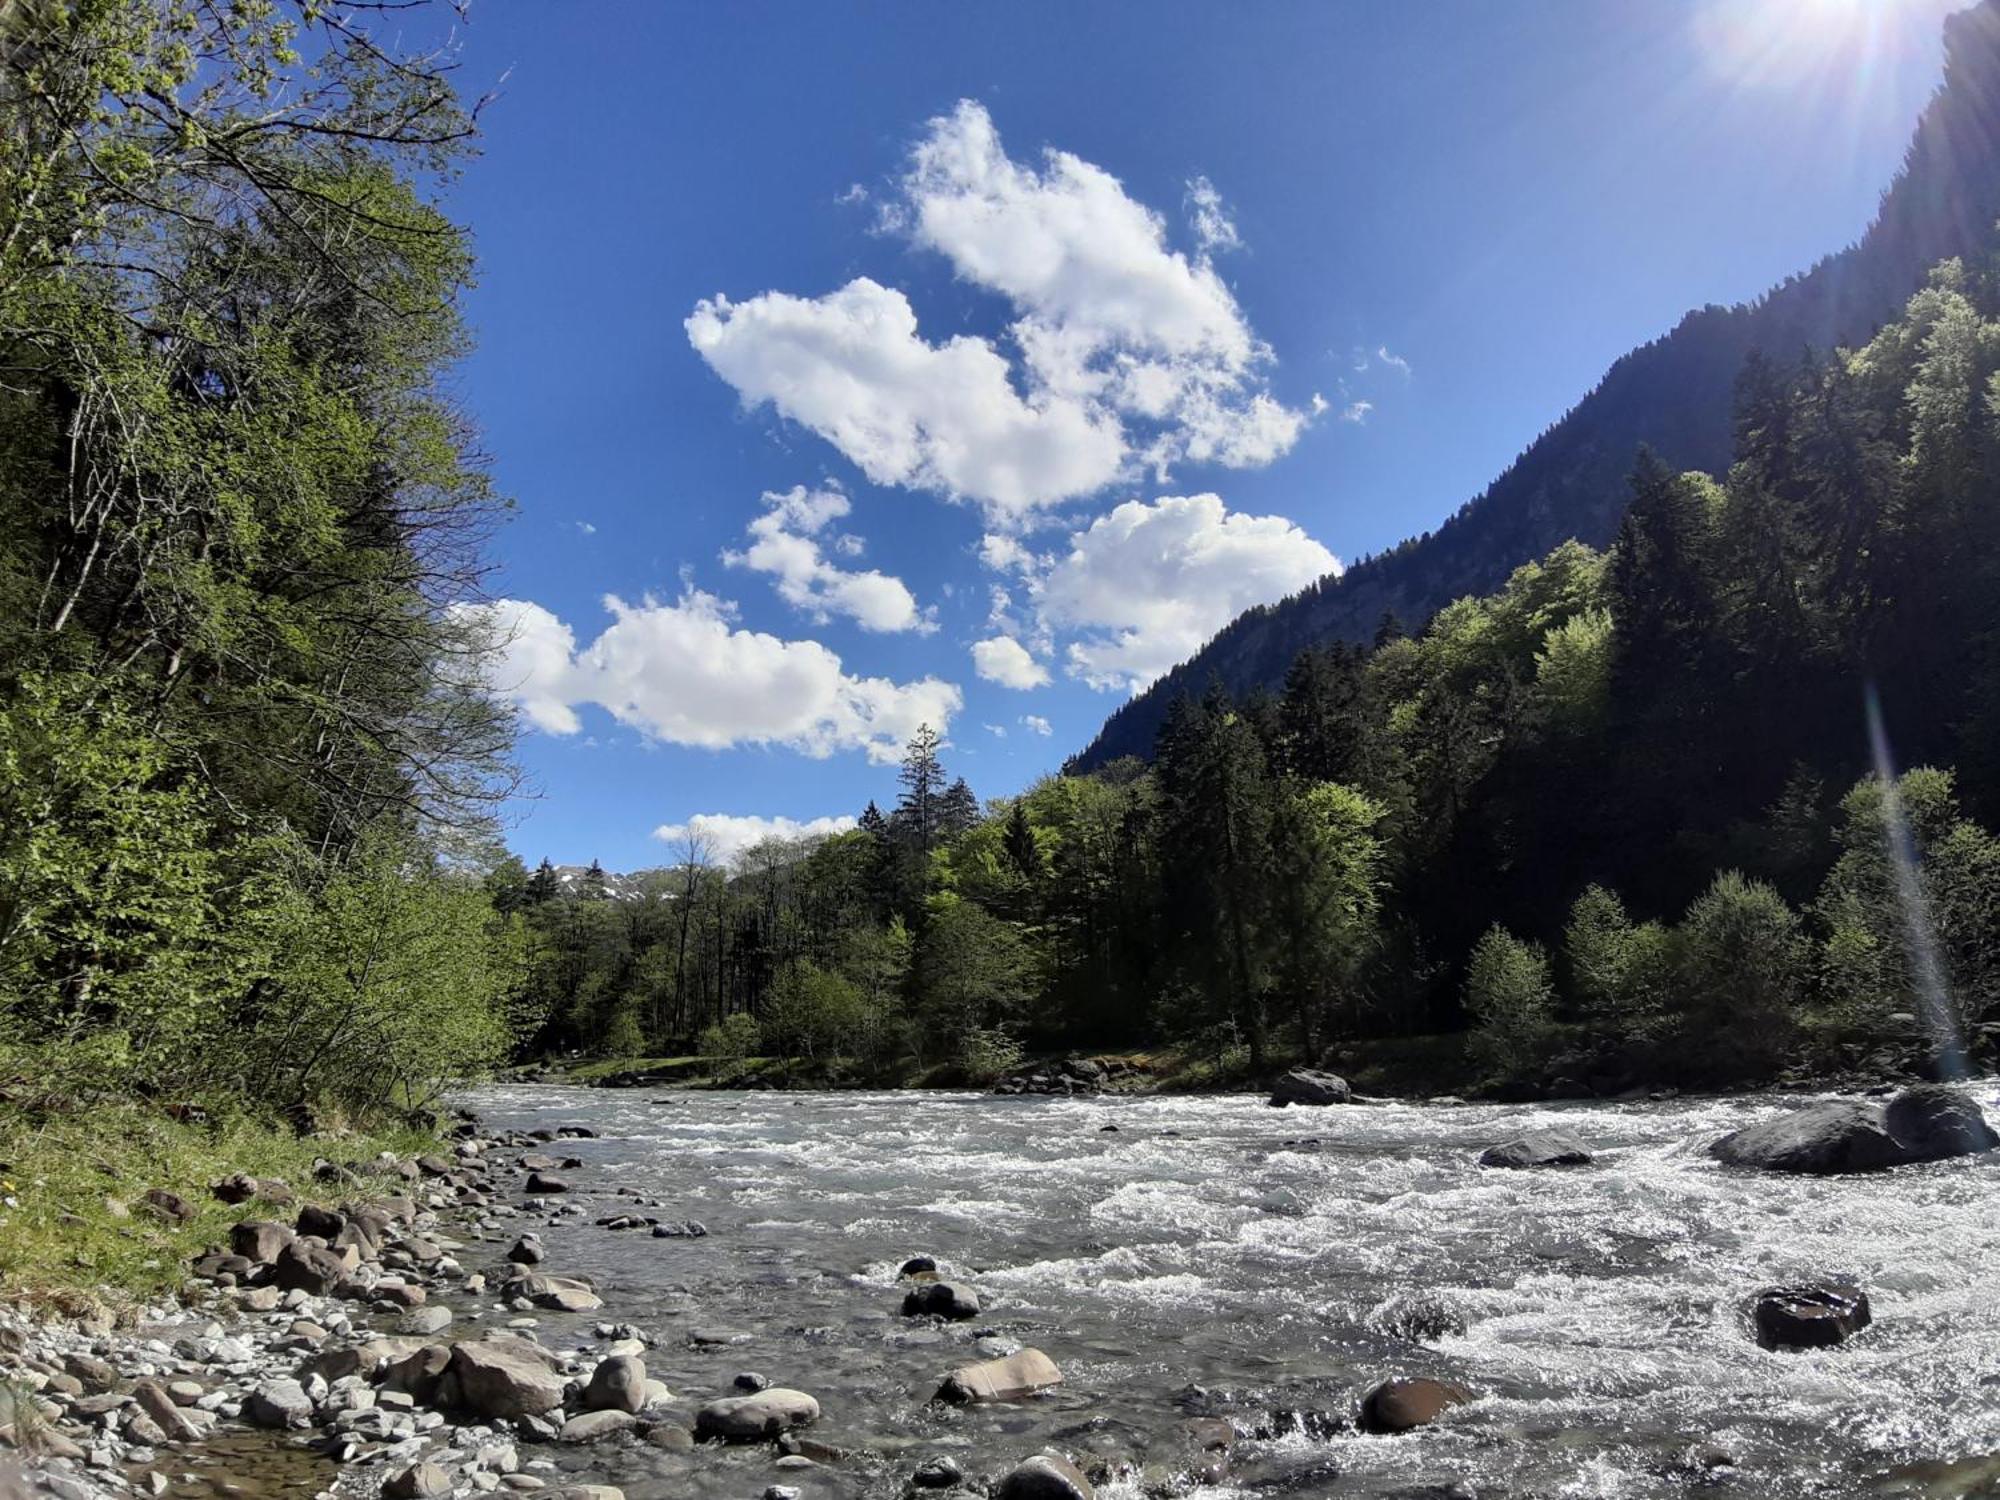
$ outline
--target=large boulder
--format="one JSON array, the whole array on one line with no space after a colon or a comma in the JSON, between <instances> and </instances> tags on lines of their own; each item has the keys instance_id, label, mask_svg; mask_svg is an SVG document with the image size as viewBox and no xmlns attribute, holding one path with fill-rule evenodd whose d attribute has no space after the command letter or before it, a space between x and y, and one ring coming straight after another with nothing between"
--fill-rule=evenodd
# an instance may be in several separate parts
<instances>
[{"instance_id":1,"label":"large boulder","mask_svg":"<svg viewBox=\"0 0 2000 1500\"><path fill-rule=\"evenodd\" d=\"M953 1404L1013 1400L1033 1395L1062 1383L1063 1376L1053 1361L1039 1349L1025 1348L1010 1356L959 1367L948 1374L936 1394L936 1399Z\"/></svg>"},{"instance_id":2,"label":"large boulder","mask_svg":"<svg viewBox=\"0 0 2000 1500\"><path fill-rule=\"evenodd\" d=\"M343 1280L350 1268L344 1259L326 1248L294 1239L277 1253L273 1262L275 1285L286 1291L299 1290L315 1296L326 1296Z\"/></svg>"},{"instance_id":3,"label":"large boulder","mask_svg":"<svg viewBox=\"0 0 2000 1500\"><path fill-rule=\"evenodd\" d=\"M1593 1159L1589 1151L1577 1137L1566 1131L1539 1131L1487 1148L1478 1159L1480 1167L1516 1169L1589 1165Z\"/></svg>"},{"instance_id":4,"label":"large boulder","mask_svg":"<svg viewBox=\"0 0 2000 1500\"><path fill-rule=\"evenodd\" d=\"M454 1345L445 1383L456 1405L478 1417L516 1420L554 1410L563 1403L566 1383L557 1366L555 1355L527 1339L510 1338L460 1342Z\"/></svg>"},{"instance_id":5,"label":"large boulder","mask_svg":"<svg viewBox=\"0 0 2000 1500\"><path fill-rule=\"evenodd\" d=\"M1399 1434L1434 1422L1444 1411L1473 1399L1471 1391L1453 1383L1427 1378L1396 1378L1383 1381L1365 1394L1360 1405L1357 1423L1363 1431L1376 1434Z\"/></svg>"},{"instance_id":6,"label":"large boulder","mask_svg":"<svg viewBox=\"0 0 2000 1500\"><path fill-rule=\"evenodd\" d=\"M1066 1457L1051 1453L1030 1458L1003 1476L993 1492L994 1500L1094 1500L1095 1491L1088 1480Z\"/></svg>"},{"instance_id":7,"label":"large boulder","mask_svg":"<svg viewBox=\"0 0 2000 1500\"><path fill-rule=\"evenodd\" d=\"M818 1420L820 1405L810 1394L774 1386L758 1393L715 1400L701 1407L696 1416L696 1433L700 1438L730 1441L753 1441L772 1438Z\"/></svg>"},{"instance_id":8,"label":"large boulder","mask_svg":"<svg viewBox=\"0 0 2000 1500\"><path fill-rule=\"evenodd\" d=\"M257 1426L276 1429L303 1428L310 1425L313 1415L313 1404L298 1380L288 1378L268 1382L258 1387L243 1403L244 1418Z\"/></svg>"},{"instance_id":9,"label":"large boulder","mask_svg":"<svg viewBox=\"0 0 2000 1500\"><path fill-rule=\"evenodd\" d=\"M1818 1102L1729 1134L1713 1143L1709 1154L1727 1164L1795 1174L1827 1175L1871 1171L1984 1151L2000 1144L1976 1103L1961 1092L1944 1085L1925 1085L1906 1090L1885 1104L1856 1100Z\"/></svg>"},{"instance_id":10,"label":"large boulder","mask_svg":"<svg viewBox=\"0 0 2000 1500\"><path fill-rule=\"evenodd\" d=\"M1273 1085L1270 1104L1276 1108L1294 1104L1321 1106L1351 1102L1352 1094L1347 1082L1337 1075L1315 1069L1295 1068L1278 1078Z\"/></svg>"},{"instance_id":11,"label":"large boulder","mask_svg":"<svg viewBox=\"0 0 2000 1500\"><path fill-rule=\"evenodd\" d=\"M1929 1161L1989 1151L2000 1145L2000 1139L1987 1122L1978 1104L1962 1091L1939 1083L1910 1087L1892 1098L1883 1108L1883 1121L1909 1162Z\"/></svg>"},{"instance_id":12,"label":"large boulder","mask_svg":"<svg viewBox=\"0 0 2000 1500\"><path fill-rule=\"evenodd\" d=\"M1851 1284L1777 1288L1760 1291L1752 1301L1751 1318L1758 1343L1768 1350L1798 1350L1830 1347L1842 1343L1873 1321L1867 1293Z\"/></svg>"},{"instance_id":13,"label":"large boulder","mask_svg":"<svg viewBox=\"0 0 2000 1500\"><path fill-rule=\"evenodd\" d=\"M643 1359L635 1355L615 1355L601 1361L596 1367L583 1393L582 1403L586 1411L617 1411L636 1414L646 1405L646 1371Z\"/></svg>"}]
</instances>

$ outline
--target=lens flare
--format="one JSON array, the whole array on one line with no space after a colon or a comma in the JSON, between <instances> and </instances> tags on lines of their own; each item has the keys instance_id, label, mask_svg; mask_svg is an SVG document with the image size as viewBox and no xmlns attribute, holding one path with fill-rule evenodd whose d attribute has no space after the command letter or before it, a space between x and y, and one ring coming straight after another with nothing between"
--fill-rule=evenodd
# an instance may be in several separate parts
<instances>
[{"instance_id":1,"label":"lens flare","mask_svg":"<svg viewBox=\"0 0 2000 1500\"><path fill-rule=\"evenodd\" d=\"M1919 855L1903 804L1878 695L1872 683L1866 689L1866 710L1873 765L1881 788L1884 831L1907 952L1911 980L1917 994L1921 1020L1932 1041L1938 1075L1949 1082L1968 1076L1963 1044L1948 991L1936 937L1919 876Z\"/></svg>"}]
</instances>

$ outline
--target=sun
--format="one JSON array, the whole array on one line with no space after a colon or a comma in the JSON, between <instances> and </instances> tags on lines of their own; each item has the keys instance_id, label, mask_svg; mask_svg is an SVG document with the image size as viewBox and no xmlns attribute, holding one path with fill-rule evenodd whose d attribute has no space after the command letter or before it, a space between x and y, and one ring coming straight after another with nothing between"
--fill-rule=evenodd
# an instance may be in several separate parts
<instances>
[{"instance_id":1,"label":"sun","mask_svg":"<svg viewBox=\"0 0 2000 1500\"><path fill-rule=\"evenodd\" d=\"M1694 38L1712 73L1735 86L1788 87L1868 72L1898 35L1920 20L1933 21L1964 0L1702 0L1693 16Z\"/></svg>"}]
</instances>

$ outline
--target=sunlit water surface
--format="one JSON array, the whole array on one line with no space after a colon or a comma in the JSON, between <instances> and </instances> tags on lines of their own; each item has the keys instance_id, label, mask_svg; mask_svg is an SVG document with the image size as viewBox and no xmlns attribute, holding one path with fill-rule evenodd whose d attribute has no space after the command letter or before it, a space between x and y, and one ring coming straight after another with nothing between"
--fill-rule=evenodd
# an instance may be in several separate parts
<instances>
[{"instance_id":1,"label":"sunlit water surface","mask_svg":"<svg viewBox=\"0 0 2000 1500\"><path fill-rule=\"evenodd\" d=\"M869 1455L842 1466L778 1472L771 1449L670 1455L633 1442L561 1453L564 1464L646 1496L754 1496L776 1481L813 1496L893 1494L922 1457L949 1452L972 1474L997 1472L1044 1445L1130 1461L1137 1477L1107 1491L1129 1497L1185 1464L1179 1425L1191 1411L1216 1410L1251 1428L1272 1408L1347 1414L1368 1384L1391 1373L1443 1374L1480 1394L1440 1426L1402 1437L1292 1435L1239 1445L1230 1480L1202 1496L2000 1495L2000 1378L2000 1154L1854 1179L1747 1176L1707 1160L1706 1142L1790 1104L1763 1098L1535 1108L1399 1103L1277 1111L1249 1097L1043 1100L914 1093L648 1093L523 1086L484 1089L470 1101L495 1128L588 1124L603 1137L566 1146L586 1163L570 1176L588 1213L545 1228L550 1270L594 1277L613 1319L635 1323L654 1344L647 1363L690 1411L748 1369L815 1394L825 1410L814 1437ZM1759 1286L1831 1275L1857 1279L1872 1295L1876 1324L1844 1348L1812 1354L1767 1354L1746 1337L1742 1305ZM1041 1347L1067 1374L1058 1395L1017 1406L943 1412L926 1399L981 1334ZM902 1319L895 1271L911 1255L927 1253L982 1294L983 1318L947 1329ZM1537 1126L1574 1129L1598 1153L1595 1167L1535 1173L1480 1170L1479 1149ZM1467 1332L1421 1348L1373 1330L1370 1315L1392 1295L1441 1292L1463 1311ZM656 1217L701 1220L708 1238L660 1239L595 1227L623 1187L646 1195ZM550 1319L542 1336L587 1340L592 1319ZM2000 1084L1972 1085L1988 1114L2000 1113Z\"/></svg>"}]
</instances>

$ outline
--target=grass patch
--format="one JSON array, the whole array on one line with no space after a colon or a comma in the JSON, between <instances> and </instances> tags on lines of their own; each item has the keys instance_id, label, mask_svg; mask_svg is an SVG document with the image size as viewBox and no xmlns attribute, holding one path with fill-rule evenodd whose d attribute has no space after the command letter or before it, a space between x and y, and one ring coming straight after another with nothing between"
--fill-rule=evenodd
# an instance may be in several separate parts
<instances>
[{"instance_id":1,"label":"grass patch","mask_svg":"<svg viewBox=\"0 0 2000 1500\"><path fill-rule=\"evenodd\" d=\"M401 1181L382 1177L360 1189L315 1183L311 1168L324 1155L368 1176L373 1159L384 1149L408 1156L436 1146L436 1139L413 1131L302 1138L288 1130L243 1117L185 1124L146 1104L103 1100L54 1111L28 1111L0 1101L0 1298L68 1313L107 1309L115 1315L184 1285L189 1260L206 1249L226 1243L228 1226L245 1217L293 1218L300 1203L351 1197ZM285 1181L298 1197L281 1208L260 1199L232 1206L213 1198L211 1184L235 1172ZM156 1188L178 1194L195 1213L187 1222L167 1219L148 1206L146 1192Z\"/></svg>"}]
</instances>

